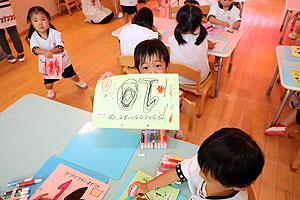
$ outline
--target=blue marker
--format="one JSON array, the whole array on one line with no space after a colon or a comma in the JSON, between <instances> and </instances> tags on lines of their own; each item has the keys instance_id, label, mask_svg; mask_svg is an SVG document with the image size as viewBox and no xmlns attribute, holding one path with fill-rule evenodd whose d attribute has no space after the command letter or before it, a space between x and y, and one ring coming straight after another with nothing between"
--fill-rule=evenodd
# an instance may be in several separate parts
<instances>
[{"instance_id":1,"label":"blue marker","mask_svg":"<svg viewBox=\"0 0 300 200\"><path fill-rule=\"evenodd\" d=\"M8 187L16 185L19 183L23 182L30 181L33 179L31 178L27 178L29 179L25 179L17 181L7 183L6 186Z\"/></svg>"},{"instance_id":2,"label":"blue marker","mask_svg":"<svg viewBox=\"0 0 300 200\"><path fill-rule=\"evenodd\" d=\"M130 193L127 198L126 200L131 200L132 199L134 194L138 187L135 185L133 185L133 186Z\"/></svg>"},{"instance_id":3,"label":"blue marker","mask_svg":"<svg viewBox=\"0 0 300 200\"><path fill-rule=\"evenodd\" d=\"M148 134L148 138L147 136L148 142L148 149L152 148L151 147L151 133L150 132L146 133Z\"/></svg>"}]
</instances>

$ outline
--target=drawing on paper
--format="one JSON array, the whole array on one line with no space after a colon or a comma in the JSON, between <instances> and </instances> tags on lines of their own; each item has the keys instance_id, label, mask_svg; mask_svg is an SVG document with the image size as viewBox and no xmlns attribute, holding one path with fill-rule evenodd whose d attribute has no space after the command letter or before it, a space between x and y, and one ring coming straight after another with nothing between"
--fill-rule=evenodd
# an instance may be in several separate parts
<instances>
[{"instance_id":1,"label":"drawing on paper","mask_svg":"<svg viewBox=\"0 0 300 200\"><path fill-rule=\"evenodd\" d=\"M96 87L92 122L94 127L105 128L121 128L142 129L146 128L154 129L177 130L179 129L179 91L178 74L129 74L119 76L109 77L102 81L99 81Z\"/></svg>"},{"instance_id":2,"label":"drawing on paper","mask_svg":"<svg viewBox=\"0 0 300 200\"><path fill-rule=\"evenodd\" d=\"M61 79L62 77L62 55L58 54L54 54L52 58L46 58L45 61L45 66L43 70L43 78L46 79Z\"/></svg>"},{"instance_id":3,"label":"drawing on paper","mask_svg":"<svg viewBox=\"0 0 300 200\"><path fill-rule=\"evenodd\" d=\"M176 189L170 186L163 186L165 187L158 188L148 192L144 194L141 194L132 200L176 200L179 193L179 189ZM124 191L120 197L119 200L126 200L128 193L129 186L133 183L137 181L144 183L145 183L151 180L153 178L152 177L141 171L138 171L134 177Z\"/></svg>"},{"instance_id":4,"label":"drawing on paper","mask_svg":"<svg viewBox=\"0 0 300 200\"><path fill-rule=\"evenodd\" d=\"M56 168L43 183L36 192L32 195L31 200L41 194L46 193L50 193L47 197L53 200L82 200L86 199L91 200L102 200L109 187L109 185L103 182L73 169L63 164L59 164Z\"/></svg>"}]
</instances>

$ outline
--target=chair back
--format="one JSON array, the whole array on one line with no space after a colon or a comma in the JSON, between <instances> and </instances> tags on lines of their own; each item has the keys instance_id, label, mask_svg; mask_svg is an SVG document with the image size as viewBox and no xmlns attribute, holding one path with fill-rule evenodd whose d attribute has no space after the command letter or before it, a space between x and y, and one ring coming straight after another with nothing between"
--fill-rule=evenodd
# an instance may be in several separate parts
<instances>
[{"instance_id":1,"label":"chair back","mask_svg":"<svg viewBox=\"0 0 300 200\"><path fill-rule=\"evenodd\" d=\"M300 39L297 39L295 44L296 46L300 46Z\"/></svg>"},{"instance_id":2,"label":"chair back","mask_svg":"<svg viewBox=\"0 0 300 200\"><path fill-rule=\"evenodd\" d=\"M182 63L172 62L171 62L168 67L168 69L167 67L168 73L177 73L178 75L192 80L195 81L196 85L191 85L190 84L191 88L195 88L196 91L200 91L201 85L201 71L194 68L188 65Z\"/></svg>"},{"instance_id":3,"label":"chair back","mask_svg":"<svg viewBox=\"0 0 300 200\"><path fill-rule=\"evenodd\" d=\"M95 89L91 87L88 88L89 89L89 93L90 93L90 99L91 99L92 107L93 108L93 103L94 103L94 95L95 95ZM93 110L93 109L92 110Z\"/></svg>"},{"instance_id":4,"label":"chair back","mask_svg":"<svg viewBox=\"0 0 300 200\"><path fill-rule=\"evenodd\" d=\"M195 110L196 106L195 102L192 102L187 99L183 97L182 104L182 106L180 110L181 113L189 117L188 130L188 134L189 136L192 129L194 116L195 116Z\"/></svg>"},{"instance_id":5,"label":"chair back","mask_svg":"<svg viewBox=\"0 0 300 200\"><path fill-rule=\"evenodd\" d=\"M207 16L210 10L210 5L203 5L198 7L201 9L203 15L202 20L202 22L206 23L207 21L208 23Z\"/></svg>"},{"instance_id":6,"label":"chair back","mask_svg":"<svg viewBox=\"0 0 300 200\"><path fill-rule=\"evenodd\" d=\"M137 69L134 66L134 56L132 55L119 55L121 56L117 56L117 58L120 70L120 74L135 74L139 73Z\"/></svg>"},{"instance_id":7,"label":"chair back","mask_svg":"<svg viewBox=\"0 0 300 200\"><path fill-rule=\"evenodd\" d=\"M170 7L170 18L172 19L176 19L176 17L177 13L182 6L174 6Z\"/></svg>"}]
</instances>

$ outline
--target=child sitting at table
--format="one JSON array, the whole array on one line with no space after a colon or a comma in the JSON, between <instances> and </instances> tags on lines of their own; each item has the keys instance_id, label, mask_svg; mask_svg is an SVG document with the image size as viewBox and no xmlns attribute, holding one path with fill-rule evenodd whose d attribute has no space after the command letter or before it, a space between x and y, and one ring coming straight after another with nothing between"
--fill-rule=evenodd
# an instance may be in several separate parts
<instances>
[{"instance_id":1,"label":"child sitting at table","mask_svg":"<svg viewBox=\"0 0 300 200\"><path fill-rule=\"evenodd\" d=\"M143 74L166 73L167 73L167 69L170 59L169 53L168 50L162 41L158 39L152 39L150 40L145 40L138 44L135 49L134 52L134 62L135 66L134 66L138 71L139 73ZM168 131L168 135L173 137L176 138L182 138L183 134L182 134L181 130L177 131ZM106 73L102 74L99 80L103 80L107 77L115 76L116 75L111 72L104 72ZM180 103L182 102L182 98L183 92L179 90L179 99Z\"/></svg>"},{"instance_id":2,"label":"child sitting at table","mask_svg":"<svg viewBox=\"0 0 300 200\"><path fill-rule=\"evenodd\" d=\"M241 19L240 18L240 10L236 7L233 4L233 0L219 0L219 1L215 3L211 6L210 11L208 15L208 21L213 24L220 25L224 27L227 27L235 29L239 28L240 26Z\"/></svg>"},{"instance_id":3,"label":"child sitting at table","mask_svg":"<svg viewBox=\"0 0 300 200\"><path fill-rule=\"evenodd\" d=\"M145 193L156 188L170 184L180 180L188 182L192 200L211 199L223 199L238 200L255 199L255 194L253 184L262 171L264 164L264 158L261 150L254 140L248 135L239 129L235 128L222 128L214 133L203 142L200 147L197 155L189 159L184 159L179 165L155 178L146 183L135 182L129 187L129 193L134 184L138 187L133 196L134 197L141 193Z\"/></svg>"},{"instance_id":4,"label":"child sitting at table","mask_svg":"<svg viewBox=\"0 0 300 200\"><path fill-rule=\"evenodd\" d=\"M174 35L169 38L171 56L170 58L171 62L177 62L181 63L186 64L198 70L201 70L201 82L205 80L210 73L210 69L208 61L208 49L213 49L214 45L211 41L207 40L208 35L206 30L201 23L202 17L202 12L198 7L190 5L185 5L179 9L177 14L176 19L178 23L174 31ZM189 79L183 77L179 77L179 84L196 84L195 82Z\"/></svg>"},{"instance_id":5,"label":"child sitting at table","mask_svg":"<svg viewBox=\"0 0 300 200\"><path fill-rule=\"evenodd\" d=\"M132 20L131 24L127 26L124 26L118 37L118 38L120 42L120 50L122 55L129 54L133 55L135 47L142 41L149 39L156 39L160 38L160 34L158 33L156 28L153 24L153 15L152 11L148 8L146 7L142 7L137 13Z\"/></svg>"}]
</instances>

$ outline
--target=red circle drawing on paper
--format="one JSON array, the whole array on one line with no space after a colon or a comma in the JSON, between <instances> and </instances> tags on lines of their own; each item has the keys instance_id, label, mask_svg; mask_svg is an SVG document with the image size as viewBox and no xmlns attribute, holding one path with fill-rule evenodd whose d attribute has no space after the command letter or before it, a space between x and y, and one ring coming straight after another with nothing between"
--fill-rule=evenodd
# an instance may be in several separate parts
<instances>
[{"instance_id":1,"label":"red circle drawing on paper","mask_svg":"<svg viewBox=\"0 0 300 200\"><path fill-rule=\"evenodd\" d=\"M104 91L108 91L110 88L112 84L112 81L109 79L105 80L102 82L102 90Z\"/></svg>"}]
</instances>

